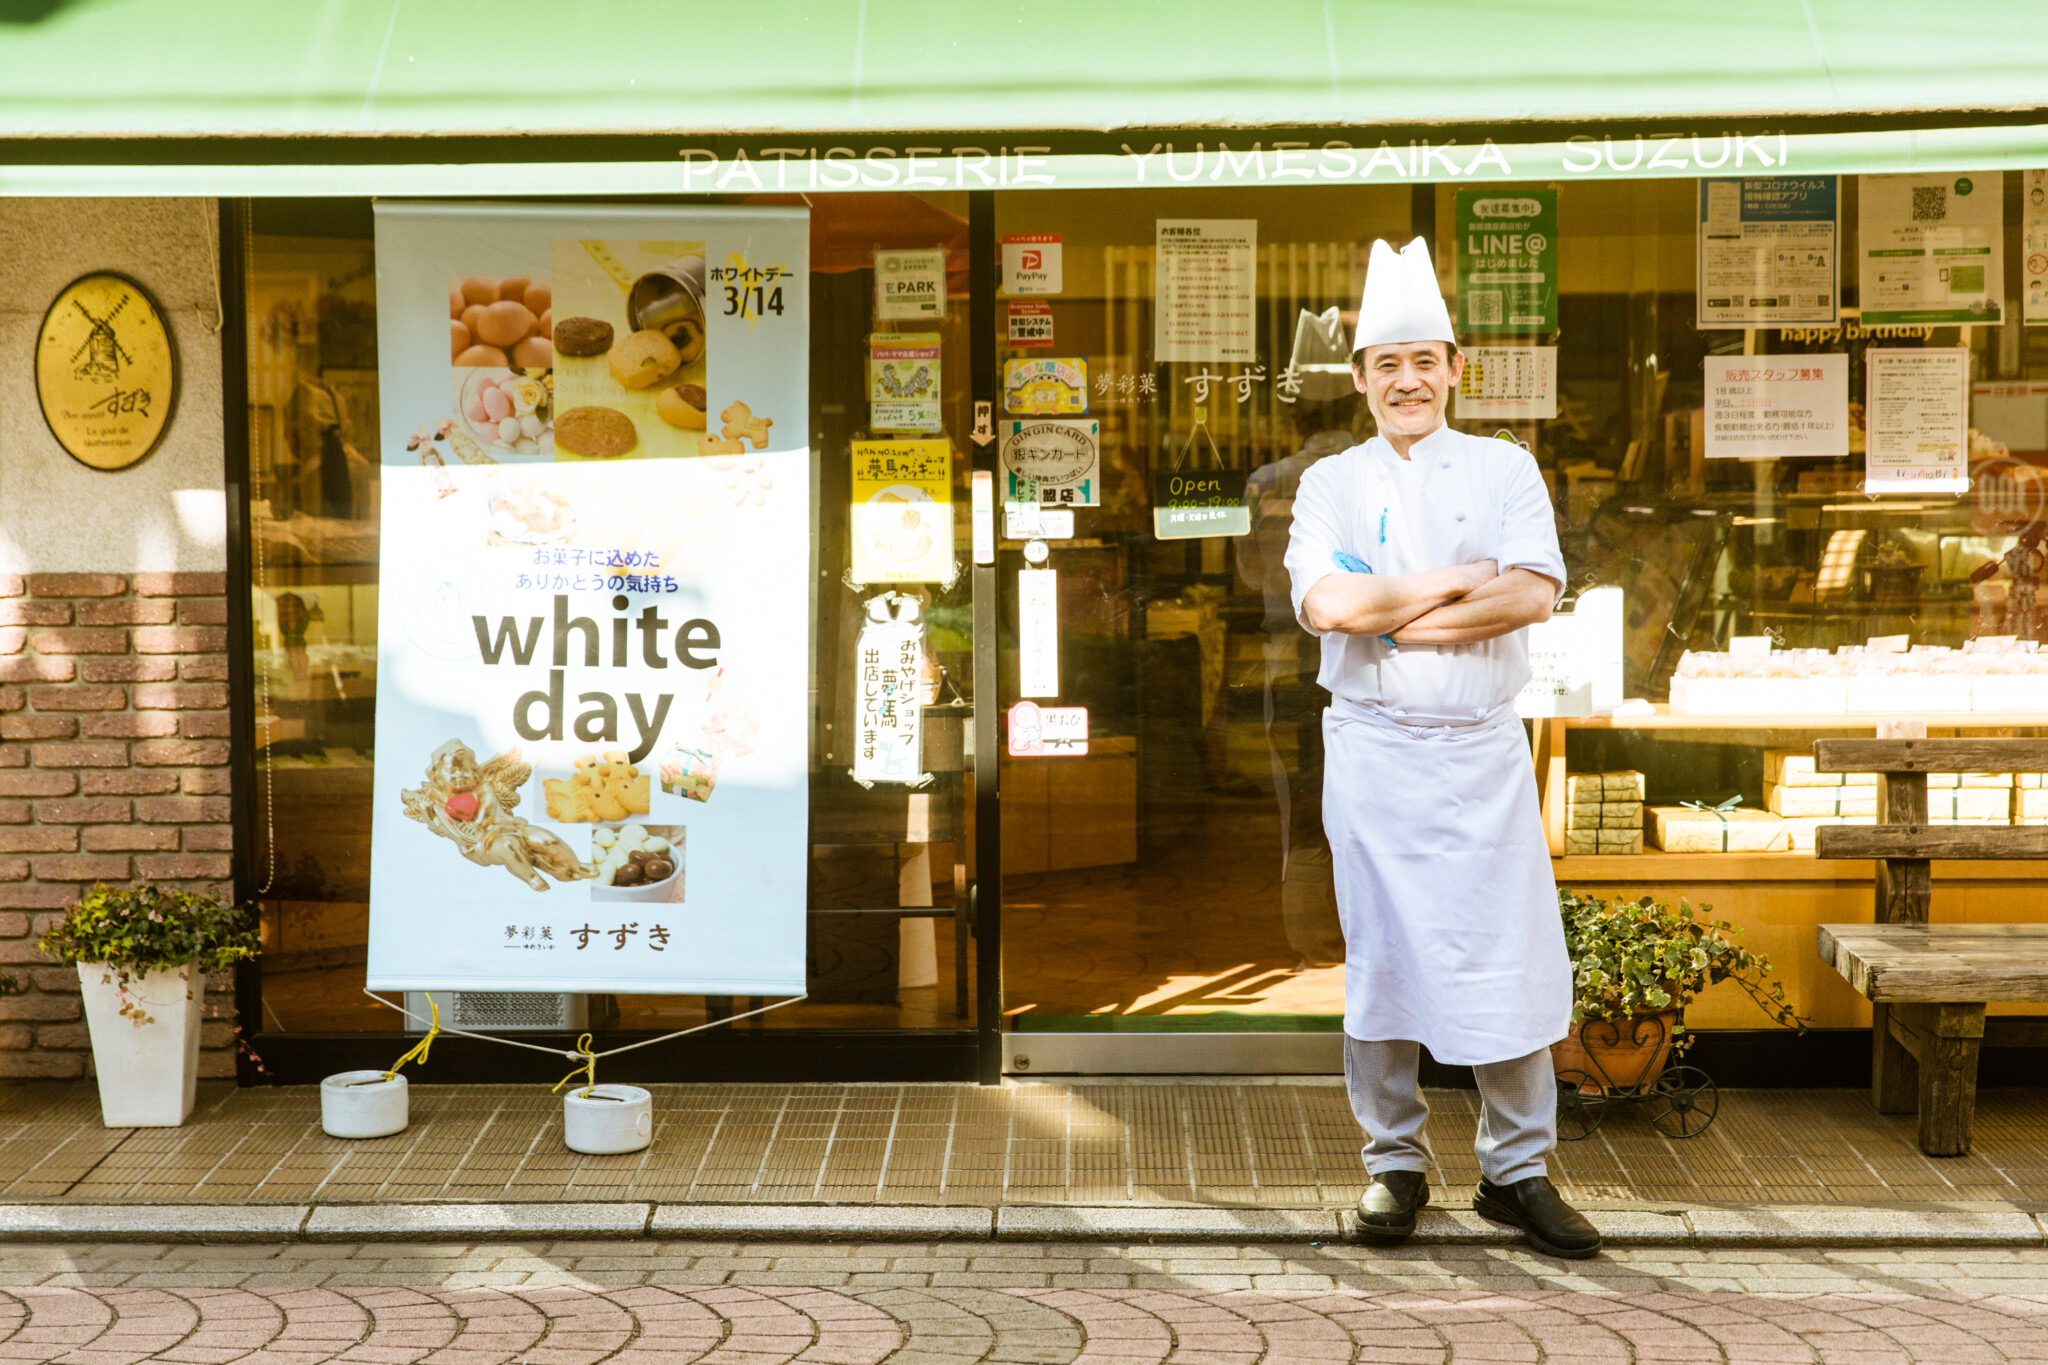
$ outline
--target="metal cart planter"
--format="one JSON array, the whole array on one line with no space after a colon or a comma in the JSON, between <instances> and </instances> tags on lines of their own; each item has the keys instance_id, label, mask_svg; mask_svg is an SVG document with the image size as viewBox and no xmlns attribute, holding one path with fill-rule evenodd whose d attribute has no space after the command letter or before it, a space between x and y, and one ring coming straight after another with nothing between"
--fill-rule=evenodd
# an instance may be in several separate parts
<instances>
[{"instance_id":1,"label":"metal cart planter","mask_svg":"<svg viewBox=\"0 0 2048 1365\"><path fill-rule=\"evenodd\" d=\"M1577 1044L1586 1064L1558 1068L1558 1136L1564 1142L1587 1138L1602 1124L1609 1102L1627 1102L1645 1105L1645 1115L1660 1133L1675 1139L1696 1137L1710 1126L1718 1112L1718 1091L1711 1077L1696 1067L1668 1064L1673 1049L1675 1012L1619 1020L1586 1019L1566 1042Z\"/></svg>"}]
</instances>

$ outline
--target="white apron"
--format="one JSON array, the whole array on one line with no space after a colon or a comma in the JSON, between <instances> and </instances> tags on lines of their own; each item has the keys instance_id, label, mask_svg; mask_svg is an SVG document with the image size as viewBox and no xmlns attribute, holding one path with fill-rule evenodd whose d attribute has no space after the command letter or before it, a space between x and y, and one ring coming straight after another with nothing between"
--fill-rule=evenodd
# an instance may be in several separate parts
<instances>
[{"instance_id":1,"label":"white apron","mask_svg":"<svg viewBox=\"0 0 2048 1365\"><path fill-rule=\"evenodd\" d=\"M1363 1041L1416 1040L1445 1064L1474 1065L1520 1058L1567 1034L1573 993L1549 851L1541 824L1527 738L1510 704L1456 718L1424 715L1411 708L1398 720L1387 707L1336 698L1324 717L1326 751L1324 821L1333 857L1336 893L1346 941L1345 1032Z\"/></svg>"}]
</instances>

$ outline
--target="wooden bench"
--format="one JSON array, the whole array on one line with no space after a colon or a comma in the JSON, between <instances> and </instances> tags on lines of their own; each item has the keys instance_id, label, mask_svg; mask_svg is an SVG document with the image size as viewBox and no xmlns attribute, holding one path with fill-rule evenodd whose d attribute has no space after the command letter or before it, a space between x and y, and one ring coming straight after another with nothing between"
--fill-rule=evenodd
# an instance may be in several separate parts
<instances>
[{"instance_id":1,"label":"wooden bench","mask_svg":"<svg viewBox=\"0 0 2048 1365\"><path fill-rule=\"evenodd\" d=\"M2048 925L1929 925L1931 859L2048 859L2048 826L1928 825L1927 773L2048 772L2048 739L1818 739L1814 748L1817 772L1878 772L1877 825L1821 826L1816 833L1817 857L1877 859L1874 925L1819 925L1817 949L1873 1006L1872 1096L1879 1113L1918 1112L1918 1143L1927 1155L1961 1155L1969 1152L1980 1046L2048 1044L2048 1019L1986 1019L1987 1003L2048 1003Z\"/></svg>"}]
</instances>

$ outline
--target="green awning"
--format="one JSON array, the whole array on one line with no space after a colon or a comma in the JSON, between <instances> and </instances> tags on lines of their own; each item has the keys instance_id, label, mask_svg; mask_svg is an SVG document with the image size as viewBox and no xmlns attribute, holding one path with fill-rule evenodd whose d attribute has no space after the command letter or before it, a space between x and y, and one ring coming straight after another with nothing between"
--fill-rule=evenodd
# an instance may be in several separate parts
<instances>
[{"instance_id":1,"label":"green awning","mask_svg":"<svg viewBox=\"0 0 2048 1365\"><path fill-rule=\"evenodd\" d=\"M1785 128L1811 135L1976 123L2048 123L2048 4L2001 0L1688 0L1480 0L1432 5L1396 0L762 0L719 4L675 0L0 0L0 190L109 192L93 166L291 164L313 179L328 163L621 160L587 151L605 138L667 138L678 148L718 135L811 146L920 133L1043 142L1130 129L1182 129L1247 145L1247 130L1344 130L1369 147L1383 129L1475 128L1501 141L1562 142L1576 130L1597 136L1651 122L1711 133ZM351 138L346 154L276 142L307 137ZM438 153L422 139L463 139L460 154Z\"/></svg>"}]
</instances>

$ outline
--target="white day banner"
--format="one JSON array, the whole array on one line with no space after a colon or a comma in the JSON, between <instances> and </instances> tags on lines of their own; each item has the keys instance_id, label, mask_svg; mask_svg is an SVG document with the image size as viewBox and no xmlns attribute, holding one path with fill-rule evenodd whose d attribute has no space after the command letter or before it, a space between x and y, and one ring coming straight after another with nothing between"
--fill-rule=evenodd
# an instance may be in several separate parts
<instances>
[{"instance_id":1,"label":"white day banner","mask_svg":"<svg viewBox=\"0 0 2048 1365\"><path fill-rule=\"evenodd\" d=\"M797 995L804 991L809 649L808 216L804 210L508 207L397 204L376 206L382 475L379 652L368 981L372 988Z\"/></svg>"}]
</instances>

